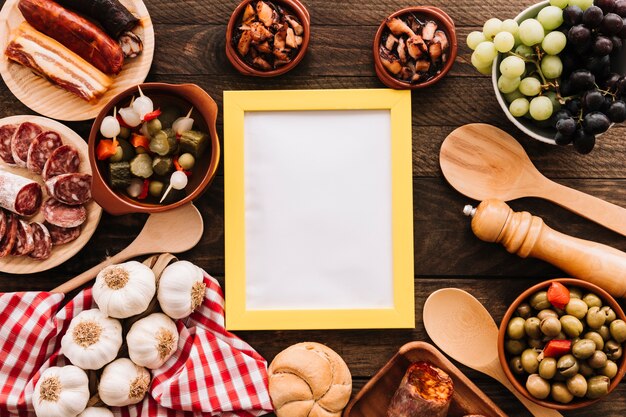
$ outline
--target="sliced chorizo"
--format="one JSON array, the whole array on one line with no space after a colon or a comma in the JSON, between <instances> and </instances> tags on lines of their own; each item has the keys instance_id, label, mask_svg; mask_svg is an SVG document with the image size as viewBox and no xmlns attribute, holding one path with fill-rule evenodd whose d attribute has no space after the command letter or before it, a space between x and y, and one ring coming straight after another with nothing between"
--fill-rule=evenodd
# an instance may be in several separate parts
<instances>
[{"instance_id":1,"label":"sliced chorizo","mask_svg":"<svg viewBox=\"0 0 626 417\"><path fill-rule=\"evenodd\" d=\"M36 213L40 207L42 202L42 188L38 183L27 178L6 171L0 170L0 206L14 213L24 216L30 216Z\"/></svg>"},{"instance_id":2,"label":"sliced chorizo","mask_svg":"<svg viewBox=\"0 0 626 417\"><path fill-rule=\"evenodd\" d=\"M11 254L17 256L24 256L30 254L34 249L34 240L32 227L28 223L23 220L19 219L17 225L17 235L15 243Z\"/></svg>"},{"instance_id":3,"label":"sliced chorizo","mask_svg":"<svg viewBox=\"0 0 626 417\"><path fill-rule=\"evenodd\" d=\"M50 257L53 245L51 235L47 227L41 223L35 222L31 224L33 232L34 247L33 251L29 255L30 257L41 260L46 259Z\"/></svg>"},{"instance_id":4,"label":"sliced chorizo","mask_svg":"<svg viewBox=\"0 0 626 417\"><path fill-rule=\"evenodd\" d=\"M84 223L87 217L87 215L85 207L81 205L77 206L71 206L60 202L53 198L49 198L44 204L43 209L43 215L46 221L51 224L57 226L67 228L77 227Z\"/></svg>"},{"instance_id":5,"label":"sliced chorizo","mask_svg":"<svg viewBox=\"0 0 626 417\"><path fill-rule=\"evenodd\" d=\"M11 143L14 136L17 130L19 125L15 124L7 124L0 127L0 159L6 163L12 165L16 164L12 155L11 148Z\"/></svg>"},{"instance_id":6,"label":"sliced chorizo","mask_svg":"<svg viewBox=\"0 0 626 417\"><path fill-rule=\"evenodd\" d=\"M77 239L80 235L81 231L81 227L76 227L68 228L56 226L48 223L44 226L46 226L50 234L53 245L60 245L68 243Z\"/></svg>"},{"instance_id":7,"label":"sliced chorizo","mask_svg":"<svg viewBox=\"0 0 626 417\"><path fill-rule=\"evenodd\" d=\"M46 187L49 195L54 197L59 201L69 205L80 205L85 203L91 199L91 185L92 175L81 173L70 173L54 176L46 182Z\"/></svg>"},{"instance_id":8,"label":"sliced chorizo","mask_svg":"<svg viewBox=\"0 0 626 417\"><path fill-rule=\"evenodd\" d=\"M80 164L80 156L77 150L73 147L69 145L64 145L54 150L46 162L43 169L42 175L44 182L57 175L78 172Z\"/></svg>"},{"instance_id":9,"label":"sliced chorizo","mask_svg":"<svg viewBox=\"0 0 626 417\"><path fill-rule=\"evenodd\" d=\"M29 122L21 123L11 141L11 150L12 156L16 164L21 167L26 167L28 152L31 143L43 130L39 125Z\"/></svg>"},{"instance_id":10,"label":"sliced chorizo","mask_svg":"<svg viewBox=\"0 0 626 417\"><path fill-rule=\"evenodd\" d=\"M0 242L0 258L6 256L10 254L15 244L17 237L18 216L13 213L7 213L7 228L6 232L4 236Z\"/></svg>"},{"instance_id":11,"label":"sliced chorizo","mask_svg":"<svg viewBox=\"0 0 626 417\"><path fill-rule=\"evenodd\" d=\"M61 137L57 132L51 131L45 131L40 134L31 142L27 156L27 169L37 174L41 174L46 162L53 152L53 151L63 145Z\"/></svg>"}]
</instances>

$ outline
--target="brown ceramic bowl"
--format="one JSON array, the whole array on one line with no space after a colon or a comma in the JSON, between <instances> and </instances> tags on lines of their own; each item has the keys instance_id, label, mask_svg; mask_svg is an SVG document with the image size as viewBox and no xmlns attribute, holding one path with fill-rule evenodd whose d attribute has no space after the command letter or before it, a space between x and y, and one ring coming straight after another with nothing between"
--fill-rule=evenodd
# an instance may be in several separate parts
<instances>
[{"instance_id":1,"label":"brown ceramic bowl","mask_svg":"<svg viewBox=\"0 0 626 417\"><path fill-rule=\"evenodd\" d=\"M303 42L295 58L288 64L273 70L264 71L250 65L241 57L236 49L232 44L232 39L239 23L245 7L254 0L243 0L237 7L232 14L227 26L226 37L226 55L231 63L241 74L245 75L263 77L274 77L286 73L295 67L303 58L308 48L310 37L310 16L308 11L304 5L298 0L268 0L280 5L297 17L303 27Z\"/></svg>"},{"instance_id":2,"label":"brown ceramic bowl","mask_svg":"<svg viewBox=\"0 0 626 417\"><path fill-rule=\"evenodd\" d=\"M218 109L214 100L199 86L192 84L175 85L160 83L146 83L140 85L143 93L151 98L156 109L164 105L173 105L186 112L192 105L194 109L191 116L194 120L194 129L203 131L210 135L210 143L202 157L197 160L193 169L193 173L185 190L186 196L180 200L170 204L144 203L131 198L121 191L110 187L107 167L108 161L98 161L95 154L96 145L101 138L99 131L101 123L104 117L113 114L114 107L120 108L128 106L132 97L138 95L138 87L132 87L115 96L101 111L95 120L90 133L88 145L89 158L93 173L92 193L95 201L106 211L111 214L116 215L131 213L152 213L161 212L178 207L199 197L212 180L216 172L220 157L220 147L215 125Z\"/></svg>"},{"instance_id":3,"label":"brown ceramic bowl","mask_svg":"<svg viewBox=\"0 0 626 417\"><path fill-rule=\"evenodd\" d=\"M458 49L455 25L452 19L442 10L436 7L428 6L416 6L402 9L395 12L386 18L380 25L374 38L373 49L374 65L377 76L386 86L396 89L417 89L427 87L436 83L444 77L449 71L453 65L457 55ZM410 13L424 17L430 20L434 20L438 24L438 28L443 30L447 36L450 45L449 50L449 57L439 74L428 80L422 83L413 84L398 79L388 72L382 63L379 53L379 49L383 35L388 29L386 25L387 19L403 16Z\"/></svg>"},{"instance_id":4,"label":"brown ceramic bowl","mask_svg":"<svg viewBox=\"0 0 626 417\"><path fill-rule=\"evenodd\" d=\"M525 379L518 379L510 369L509 362L511 355L505 352L504 342L509 321L514 317L517 307L523 302L527 301L530 296L536 292L543 290L547 290L551 283L558 282L568 287L577 287L582 288L584 293L593 292L603 300L603 305L609 305L614 311L618 319L626 320L626 316L618 303L612 296L602 289L594 284L581 280L569 278L560 278L546 281L538 284L526 290L511 304L502 320L499 330L498 341L498 351L500 363L507 377L514 387L526 398L538 404L552 409L563 410L571 410L584 407L606 398L607 396L602 397L598 399L576 398L571 402L567 404L559 403L548 398L544 400L540 400L532 396L525 387ZM616 388L626 372L626 355L622 355L622 357L617 361L618 371L615 377L610 380L609 393ZM589 331L586 326L585 331Z\"/></svg>"}]
</instances>

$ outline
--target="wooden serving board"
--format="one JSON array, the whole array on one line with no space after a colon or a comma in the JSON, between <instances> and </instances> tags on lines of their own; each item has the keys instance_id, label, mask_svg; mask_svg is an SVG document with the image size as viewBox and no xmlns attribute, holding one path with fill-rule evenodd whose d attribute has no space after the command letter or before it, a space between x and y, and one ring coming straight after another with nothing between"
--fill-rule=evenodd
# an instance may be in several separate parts
<instances>
[{"instance_id":1,"label":"wooden serving board","mask_svg":"<svg viewBox=\"0 0 626 417\"><path fill-rule=\"evenodd\" d=\"M493 417L506 417L503 411L496 405L434 346L425 342L412 342L404 345L400 349L384 367L380 369L352 400L343 412L343 417L378 417L385 416L389 404L405 373L411 363L419 361L427 361L442 369L452 378L454 385L454 391L448 417L460 417L470 414L478 414Z\"/></svg>"},{"instance_id":2,"label":"wooden serving board","mask_svg":"<svg viewBox=\"0 0 626 417\"><path fill-rule=\"evenodd\" d=\"M28 257L8 256L0 259L0 272L19 274L29 274L48 270L61 264L73 256L85 246L95 231L101 217L102 209L95 201L91 200L85 206L87 210L87 219L82 227L80 236L75 240L63 245L53 246L51 256L45 260L39 260ZM87 143L74 131L58 122L44 117L25 115L21 115L0 119L0 125L9 124L16 124L28 121L39 125L46 130L53 130L60 134L64 144L71 145L76 148L80 155L81 160L78 172L92 174L91 167L89 163ZM44 195L43 202L48 198L46 187L41 175L31 172L27 169L8 165L0 160L0 167L5 170L28 178L42 185ZM40 211L31 218L19 217L29 222L37 221L44 222L43 215Z\"/></svg>"},{"instance_id":3,"label":"wooden serving board","mask_svg":"<svg viewBox=\"0 0 626 417\"><path fill-rule=\"evenodd\" d=\"M25 20L17 6L19 0L7 0L0 12L0 52L2 56L0 60L0 74L10 90L22 103L38 113L51 118L68 121L79 121L93 119L108 102L119 93L130 87L142 83L147 76L152 63L155 45L154 30L147 8L142 0L120 0L133 14L142 20L134 31L143 41L143 53L136 58L126 60L120 74L114 77L114 82L110 89L101 97L97 101L87 102L53 84L34 73L28 68L9 60L4 53L15 29Z\"/></svg>"}]
</instances>

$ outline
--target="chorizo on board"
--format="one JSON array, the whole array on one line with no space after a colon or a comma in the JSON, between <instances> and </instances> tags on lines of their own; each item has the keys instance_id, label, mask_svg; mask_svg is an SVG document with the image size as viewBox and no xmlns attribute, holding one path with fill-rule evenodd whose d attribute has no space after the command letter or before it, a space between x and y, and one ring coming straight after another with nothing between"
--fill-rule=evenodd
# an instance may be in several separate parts
<instances>
[{"instance_id":1,"label":"chorizo on board","mask_svg":"<svg viewBox=\"0 0 626 417\"><path fill-rule=\"evenodd\" d=\"M18 125L14 124L8 124L6 125L0 126L0 159L6 163L12 165L16 164L12 155L11 148L11 143L14 136L17 130Z\"/></svg>"},{"instance_id":2,"label":"chorizo on board","mask_svg":"<svg viewBox=\"0 0 626 417\"><path fill-rule=\"evenodd\" d=\"M42 128L36 124L28 122L21 123L11 141L11 150L12 156L16 164L21 167L26 167L28 152L30 145L37 136L42 132Z\"/></svg>"},{"instance_id":3,"label":"chorizo on board","mask_svg":"<svg viewBox=\"0 0 626 417\"><path fill-rule=\"evenodd\" d=\"M17 237L17 226L19 221L18 216L12 213L7 213L7 229L5 234L0 242L0 258L6 256L10 254L15 244Z\"/></svg>"},{"instance_id":4,"label":"chorizo on board","mask_svg":"<svg viewBox=\"0 0 626 417\"><path fill-rule=\"evenodd\" d=\"M24 216L30 216L36 213L40 207L42 202L42 190L40 185L36 182L29 179L0 169L0 206L14 213Z\"/></svg>"},{"instance_id":5,"label":"chorizo on board","mask_svg":"<svg viewBox=\"0 0 626 417\"><path fill-rule=\"evenodd\" d=\"M27 158L27 167L30 171L38 174L42 173L45 164L48 159L54 150L63 145L62 139L58 133L51 131L47 131L38 135L32 142L29 148Z\"/></svg>"},{"instance_id":6,"label":"chorizo on board","mask_svg":"<svg viewBox=\"0 0 626 417\"><path fill-rule=\"evenodd\" d=\"M54 176L69 173L73 173L78 172L80 161L80 155L76 149L69 145L63 145L52 152L52 153L46 162L43 169L42 174L44 181L47 181Z\"/></svg>"},{"instance_id":7,"label":"chorizo on board","mask_svg":"<svg viewBox=\"0 0 626 417\"><path fill-rule=\"evenodd\" d=\"M76 227L68 228L56 226L49 223L45 225L49 232L53 245L60 245L68 243L78 238L81 232L81 227Z\"/></svg>"},{"instance_id":8,"label":"chorizo on board","mask_svg":"<svg viewBox=\"0 0 626 417\"><path fill-rule=\"evenodd\" d=\"M17 256L24 256L30 254L34 249L34 243L33 230L31 226L23 220L19 219L17 225L17 235L15 243L11 254Z\"/></svg>"},{"instance_id":9,"label":"chorizo on board","mask_svg":"<svg viewBox=\"0 0 626 417\"><path fill-rule=\"evenodd\" d=\"M45 182L49 195L54 197L59 201L69 205L80 205L85 203L91 199L91 187L92 175L81 173L70 173L56 176Z\"/></svg>"},{"instance_id":10,"label":"chorizo on board","mask_svg":"<svg viewBox=\"0 0 626 417\"><path fill-rule=\"evenodd\" d=\"M102 25L106 32L114 39L118 39L123 32L130 31L139 23L139 19L132 14L128 9L117 0L57 0L61 5L77 11L95 20Z\"/></svg>"},{"instance_id":11,"label":"chorizo on board","mask_svg":"<svg viewBox=\"0 0 626 417\"><path fill-rule=\"evenodd\" d=\"M82 206L71 206L60 202L53 198L49 198L44 204L43 211L43 216L47 222L53 225L65 228L71 228L81 226L86 220L87 216L86 209Z\"/></svg>"},{"instance_id":12,"label":"chorizo on board","mask_svg":"<svg viewBox=\"0 0 626 417\"><path fill-rule=\"evenodd\" d=\"M51 254L52 246L53 246L51 236L49 232L47 227L40 223L36 222L31 224L33 232L34 247L33 251L29 255L30 257L41 260L49 258Z\"/></svg>"}]
</instances>

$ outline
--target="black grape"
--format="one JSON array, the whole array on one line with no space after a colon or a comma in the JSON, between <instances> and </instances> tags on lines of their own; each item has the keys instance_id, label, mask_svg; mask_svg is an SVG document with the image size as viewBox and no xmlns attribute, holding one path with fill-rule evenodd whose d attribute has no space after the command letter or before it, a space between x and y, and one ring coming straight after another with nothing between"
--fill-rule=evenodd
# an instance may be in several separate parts
<instances>
[{"instance_id":1,"label":"black grape","mask_svg":"<svg viewBox=\"0 0 626 417\"><path fill-rule=\"evenodd\" d=\"M568 40L575 46L582 46L586 44L590 39L591 31L586 27L582 25L576 25L571 28L568 33Z\"/></svg>"},{"instance_id":2,"label":"black grape","mask_svg":"<svg viewBox=\"0 0 626 417\"><path fill-rule=\"evenodd\" d=\"M595 55L602 56L610 54L613 49L613 42L608 38L604 36L597 36L593 44L593 52Z\"/></svg>"},{"instance_id":3,"label":"black grape","mask_svg":"<svg viewBox=\"0 0 626 417\"><path fill-rule=\"evenodd\" d=\"M626 0L616 0L615 5L613 12L621 16L622 17L626 17Z\"/></svg>"},{"instance_id":4,"label":"black grape","mask_svg":"<svg viewBox=\"0 0 626 417\"><path fill-rule=\"evenodd\" d=\"M606 89L610 91L613 91L617 89L617 84L621 77L619 74L615 73L611 73L603 82L601 85Z\"/></svg>"},{"instance_id":5,"label":"black grape","mask_svg":"<svg viewBox=\"0 0 626 417\"><path fill-rule=\"evenodd\" d=\"M573 139L574 147L579 153L584 154L588 154L592 150L595 145L595 135L586 132L582 129L578 129L575 133Z\"/></svg>"},{"instance_id":6,"label":"black grape","mask_svg":"<svg viewBox=\"0 0 626 417\"><path fill-rule=\"evenodd\" d=\"M600 112L591 112L584 117L582 125L585 132L592 134L597 134L605 132L609 128L611 123L609 118L604 114Z\"/></svg>"},{"instance_id":7,"label":"black grape","mask_svg":"<svg viewBox=\"0 0 626 417\"><path fill-rule=\"evenodd\" d=\"M555 135L554 139L557 145L561 145L562 146L567 145L572 142L573 136L571 135L565 135L558 131Z\"/></svg>"},{"instance_id":8,"label":"black grape","mask_svg":"<svg viewBox=\"0 0 626 417\"><path fill-rule=\"evenodd\" d=\"M618 100L613 102L609 108L607 115L612 122L616 123L620 123L626 121L626 104L623 100Z\"/></svg>"},{"instance_id":9,"label":"black grape","mask_svg":"<svg viewBox=\"0 0 626 417\"><path fill-rule=\"evenodd\" d=\"M587 28L593 29L599 27L603 20L604 16L603 10L599 7L595 6L588 7L583 13L582 22Z\"/></svg>"},{"instance_id":10,"label":"black grape","mask_svg":"<svg viewBox=\"0 0 626 417\"><path fill-rule=\"evenodd\" d=\"M603 34L612 35L616 34L620 32L623 26L623 19L618 15L614 13L608 13L603 19L600 28Z\"/></svg>"},{"instance_id":11,"label":"black grape","mask_svg":"<svg viewBox=\"0 0 626 417\"><path fill-rule=\"evenodd\" d=\"M580 99L576 98L575 99L571 99L566 102L566 107L570 112L572 114L576 116L579 115L582 109L582 104Z\"/></svg>"},{"instance_id":12,"label":"black grape","mask_svg":"<svg viewBox=\"0 0 626 417\"><path fill-rule=\"evenodd\" d=\"M583 108L588 111L593 111L600 110L604 102L604 96L597 90L589 90L583 95L582 100Z\"/></svg>"},{"instance_id":13,"label":"black grape","mask_svg":"<svg viewBox=\"0 0 626 417\"><path fill-rule=\"evenodd\" d=\"M615 0L595 0L593 4L597 6L601 9L602 9L603 13L608 13L613 11L615 7Z\"/></svg>"},{"instance_id":14,"label":"black grape","mask_svg":"<svg viewBox=\"0 0 626 417\"><path fill-rule=\"evenodd\" d=\"M610 59L608 55L600 57L596 56L592 56L586 59L585 63L585 67L595 75L600 78L604 78L610 74Z\"/></svg>"},{"instance_id":15,"label":"black grape","mask_svg":"<svg viewBox=\"0 0 626 417\"><path fill-rule=\"evenodd\" d=\"M563 135L571 137L576 131L577 125L576 121L571 117L565 118L557 121L556 126L557 131Z\"/></svg>"},{"instance_id":16,"label":"black grape","mask_svg":"<svg viewBox=\"0 0 626 417\"><path fill-rule=\"evenodd\" d=\"M572 26L576 25L582 22L583 10L578 6L567 6L563 11L563 17L564 21L567 25ZM626 0L620 0L618 1L624 1L626 4Z\"/></svg>"},{"instance_id":17,"label":"black grape","mask_svg":"<svg viewBox=\"0 0 626 417\"><path fill-rule=\"evenodd\" d=\"M610 39L613 45L613 51L614 53L618 53L621 49L623 44L622 40L623 39L618 36L615 35L610 37Z\"/></svg>"}]
</instances>

